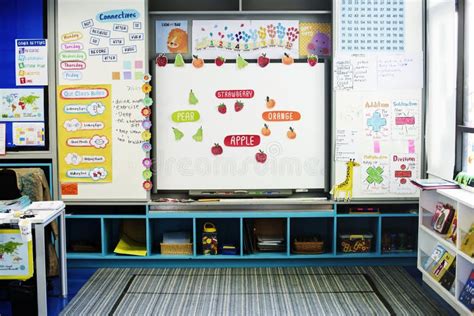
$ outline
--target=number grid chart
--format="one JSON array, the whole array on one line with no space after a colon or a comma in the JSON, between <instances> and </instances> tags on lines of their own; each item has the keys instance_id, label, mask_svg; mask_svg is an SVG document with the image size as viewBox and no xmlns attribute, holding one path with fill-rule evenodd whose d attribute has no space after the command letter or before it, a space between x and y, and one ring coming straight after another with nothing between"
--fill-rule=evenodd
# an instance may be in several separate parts
<instances>
[{"instance_id":1,"label":"number grid chart","mask_svg":"<svg viewBox=\"0 0 474 316\"><path fill-rule=\"evenodd\" d=\"M353 52L357 53L368 52L404 52L405 48L405 0L340 0L339 21L339 50L343 52Z\"/></svg>"}]
</instances>

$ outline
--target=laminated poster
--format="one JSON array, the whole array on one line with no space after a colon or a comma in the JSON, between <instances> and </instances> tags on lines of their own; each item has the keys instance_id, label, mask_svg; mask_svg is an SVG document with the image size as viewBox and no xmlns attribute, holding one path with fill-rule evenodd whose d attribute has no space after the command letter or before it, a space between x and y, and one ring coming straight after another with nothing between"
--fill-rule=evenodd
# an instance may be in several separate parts
<instances>
[{"instance_id":1,"label":"laminated poster","mask_svg":"<svg viewBox=\"0 0 474 316\"><path fill-rule=\"evenodd\" d=\"M58 87L58 130L59 162L60 182L112 182L112 117L111 94L111 85L67 85Z\"/></svg>"}]
</instances>

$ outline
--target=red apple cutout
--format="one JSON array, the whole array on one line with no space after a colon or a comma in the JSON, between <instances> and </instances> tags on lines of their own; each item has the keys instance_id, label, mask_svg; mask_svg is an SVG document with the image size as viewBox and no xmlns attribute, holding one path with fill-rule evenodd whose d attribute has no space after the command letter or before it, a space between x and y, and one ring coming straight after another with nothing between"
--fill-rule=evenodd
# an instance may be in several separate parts
<instances>
[{"instance_id":1,"label":"red apple cutout","mask_svg":"<svg viewBox=\"0 0 474 316\"><path fill-rule=\"evenodd\" d=\"M256 160L258 163L262 163L262 164L266 162L267 158L267 154L265 153L261 150L258 151L260 152L257 152L255 156Z\"/></svg>"},{"instance_id":2,"label":"red apple cutout","mask_svg":"<svg viewBox=\"0 0 474 316\"><path fill-rule=\"evenodd\" d=\"M220 56L215 59L215 63L217 66L221 66L225 63L225 59L222 57Z\"/></svg>"},{"instance_id":3,"label":"red apple cutout","mask_svg":"<svg viewBox=\"0 0 474 316\"><path fill-rule=\"evenodd\" d=\"M216 156L219 155L221 155L223 152L223 148L217 143L215 143L213 147L211 149L212 154Z\"/></svg>"},{"instance_id":4,"label":"red apple cutout","mask_svg":"<svg viewBox=\"0 0 474 316\"><path fill-rule=\"evenodd\" d=\"M265 67L270 63L270 59L268 57L267 58L265 53L263 53L260 57L259 55L257 62L258 60L258 65L263 68L264 67Z\"/></svg>"},{"instance_id":5,"label":"red apple cutout","mask_svg":"<svg viewBox=\"0 0 474 316\"><path fill-rule=\"evenodd\" d=\"M156 63L159 67L163 67L167 65L167 58L164 54L160 54L156 59Z\"/></svg>"}]
</instances>

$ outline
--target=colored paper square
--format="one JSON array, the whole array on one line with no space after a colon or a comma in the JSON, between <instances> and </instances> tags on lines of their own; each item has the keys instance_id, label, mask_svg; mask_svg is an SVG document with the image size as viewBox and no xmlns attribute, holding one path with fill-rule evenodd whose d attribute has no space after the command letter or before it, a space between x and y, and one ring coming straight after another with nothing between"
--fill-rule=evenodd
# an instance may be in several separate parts
<instances>
[{"instance_id":1,"label":"colored paper square","mask_svg":"<svg viewBox=\"0 0 474 316\"><path fill-rule=\"evenodd\" d=\"M123 73L123 79L126 80L131 80L132 78L132 72L126 71L124 72Z\"/></svg>"},{"instance_id":2,"label":"colored paper square","mask_svg":"<svg viewBox=\"0 0 474 316\"><path fill-rule=\"evenodd\" d=\"M135 80L142 80L144 75L144 73L142 72L135 72Z\"/></svg>"},{"instance_id":3,"label":"colored paper square","mask_svg":"<svg viewBox=\"0 0 474 316\"><path fill-rule=\"evenodd\" d=\"M135 69L143 69L143 61L141 60L136 60L135 63Z\"/></svg>"},{"instance_id":4,"label":"colored paper square","mask_svg":"<svg viewBox=\"0 0 474 316\"><path fill-rule=\"evenodd\" d=\"M112 72L112 80L120 80L120 72Z\"/></svg>"},{"instance_id":5,"label":"colored paper square","mask_svg":"<svg viewBox=\"0 0 474 316\"><path fill-rule=\"evenodd\" d=\"M132 68L132 64L131 61L124 61L123 64L123 69L130 70Z\"/></svg>"}]
</instances>

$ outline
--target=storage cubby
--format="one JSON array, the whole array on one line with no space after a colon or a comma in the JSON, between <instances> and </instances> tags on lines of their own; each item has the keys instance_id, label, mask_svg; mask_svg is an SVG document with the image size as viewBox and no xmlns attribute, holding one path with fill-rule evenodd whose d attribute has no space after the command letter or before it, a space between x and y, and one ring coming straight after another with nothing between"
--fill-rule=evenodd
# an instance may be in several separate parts
<instances>
[{"instance_id":1,"label":"storage cubby","mask_svg":"<svg viewBox=\"0 0 474 316\"><path fill-rule=\"evenodd\" d=\"M104 236L106 239L104 243L105 245L105 256L127 256L125 255L119 255L114 253L114 250L119 242L121 237L121 234L124 228L124 222L126 221L130 223L127 232L128 236L135 241L141 244L146 245L146 219L126 218L105 218L104 221Z\"/></svg>"},{"instance_id":2,"label":"storage cubby","mask_svg":"<svg viewBox=\"0 0 474 316\"><path fill-rule=\"evenodd\" d=\"M180 0L168 1L154 0L150 0L148 6L149 12L168 12L170 11L175 12L180 11L184 12L193 11L199 11L203 12L210 11L239 11L239 0L202 0L198 1Z\"/></svg>"},{"instance_id":3,"label":"storage cubby","mask_svg":"<svg viewBox=\"0 0 474 316\"><path fill-rule=\"evenodd\" d=\"M219 253L221 256L221 247L224 245L234 245L237 249L236 255L240 255L240 247L241 249L240 240L241 230L240 223L240 219L238 218L203 219L199 218L200 219L196 219L196 252L198 256L203 255L203 248L202 237L204 225L206 223L212 223L216 227Z\"/></svg>"},{"instance_id":4,"label":"storage cubby","mask_svg":"<svg viewBox=\"0 0 474 316\"><path fill-rule=\"evenodd\" d=\"M242 0L242 9L245 11L330 11L332 7L332 0L290 0L292 1L284 0Z\"/></svg>"},{"instance_id":5,"label":"storage cubby","mask_svg":"<svg viewBox=\"0 0 474 316\"><path fill-rule=\"evenodd\" d=\"M147 205L93 205L95 206L87 205L68 205L65 212L69 215L109 215L111 216L122 215L129 216L127 215L140 216L145 216L147 212Z\"/></svg>"},{"instance_id":6,"label":"storage cubby","mask_svg":"<svg viewBox=\"0 0 474 316\"><path fill-rule=\"evenodd\" d=\"M309 238L317 236L319 241L320 240L324 242L323 251L322 253L332 253L334 248L333 246L334 222L334 218L323 218L290 218L290 247L292 255L309 255L309 253L299 253L295 250L294 246L294 242L296 238Z\"/></svg>"},{"instance_id":7,"label":"storage cubby","mask_svg":"<svg viewBox=\"0 0 474 316\"><path fill-rule=\"evenodd\" d=\"M407 254L416 252L418 233L417 235L418 217L382 217L381 248L382 254Z\"/></svg>"},{"instance_id":8,"label":"storage cubby","mask_svg":"<svg viewBox=\"0 0 474 316\"><path fill-rule=\"evenodd\" d=\"M101 222L101 218L66 218L66 225L67 251L76 255L83 253L90 255L93 254L99 255L102 253ZM87 230L87 234L83 233Z\"/></svg>"},{"instance_id":9,"label":"storage cubby","mask_svg":"<svg viewBox=\"0 0 474 316\"><path fill-rule=\"evenodd\" d=\"M355 215L353 216L362 215L377 215L386 216L393 215L397 216L408 215L414 215L418 214L418 204L414 203L398 204L393 203L387 204L380 203L380 204L354 203L348 204L342 204L337 206L337 211L338 215Z\"/></svg>"},{"instance_id":10,"label":"storage cubby","mask_svg":"<svg viewBox=\"0 0 474 316\"><path fill-rule=\"evenodd\" d=\"M377 252L377 247L378 225L379 217L361 217L351 216L349 217L339 217L337 220L337 243L336 248L338 255L363 255L367 253L346 253L341 251L341 235L364 235L371 234L372 236L370 249L368 253L372 253Z\"/></svg>"},{"instance_id":11,"label":"storage cubby","mask_svg":"<svg viewBox=\"0 0 474 316\"><path fill-rule=\"evenodd\" d=\"M158 219L154 218L149 220L150 229L151 247L151 255L161 255L161 247L160 245L163 241L163 233L182 232L189 232L190 238L193 243L193 219L189 218L162 218ZM169 256L175 256L174 254Z\"/></svg>"},{"instance_id":12,"label":"storage cubby","mask_svg":"<svg viewBox=\"0 0 474 316\"><path fill-rule=\"evenodd\" d=\"M275 257L287 256L288 252L287 232L288 228L287 227L288 223L286 218L243 218L244 228L244 234L243 238L244 242L244 255L251 257L266 257L270 258ZM267 241L267 244L259 244L258 240L260 235L260 241ZM271 245L273 241L282 241L275 245Z\"/></svg>"}]
</instances>

